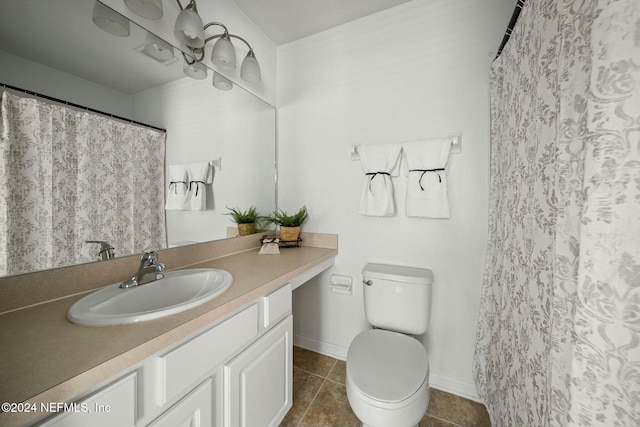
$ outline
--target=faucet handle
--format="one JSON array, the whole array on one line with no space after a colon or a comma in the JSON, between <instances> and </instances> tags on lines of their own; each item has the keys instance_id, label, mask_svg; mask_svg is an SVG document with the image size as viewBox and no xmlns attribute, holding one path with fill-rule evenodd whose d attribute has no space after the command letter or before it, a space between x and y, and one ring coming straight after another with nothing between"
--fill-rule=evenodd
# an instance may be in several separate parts
<instances>
[{"instance_id":1,"label":"faucet handle","mask_svg":"<svg viewBox=\"0 0 640 427\"><path fill-rule=\"evenodd\" d=\"M157 263L158 258L158 254L156 250L143 250L142 254L140 259L142 263L144 263L148 265L153 265Z\"/></svg>"}]
</instances>

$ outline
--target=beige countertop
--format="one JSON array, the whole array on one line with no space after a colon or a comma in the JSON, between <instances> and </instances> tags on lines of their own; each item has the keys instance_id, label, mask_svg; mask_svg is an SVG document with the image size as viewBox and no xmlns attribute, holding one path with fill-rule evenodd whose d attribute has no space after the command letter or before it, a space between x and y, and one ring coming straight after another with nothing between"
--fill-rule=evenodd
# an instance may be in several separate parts
<instances>
[{"instance_id":1,"label":"beige countertop","mask_svg":"<svg viewBox=\"0 0 640 427\"><path fill-rule=\"evenodd\" d=\"M259 297L273 291L299 275L337 255L337 248L303 246L299 248L283 249L279 255L258 255L258 249L252 249L188 266L192 268L217 268L229 271L234 279L233 285L223 294L211 301L187 311L163 318L131 325L99 327L76 325L67 320L66 313L73 303L85 296L87 292L0 314L0 402L18 403L63 402L69 401L157 352L242 307ZM5 427L27 425L48 415L38 413L33 413L0 413L0 425Z\"/></svg>"}]
</instances>

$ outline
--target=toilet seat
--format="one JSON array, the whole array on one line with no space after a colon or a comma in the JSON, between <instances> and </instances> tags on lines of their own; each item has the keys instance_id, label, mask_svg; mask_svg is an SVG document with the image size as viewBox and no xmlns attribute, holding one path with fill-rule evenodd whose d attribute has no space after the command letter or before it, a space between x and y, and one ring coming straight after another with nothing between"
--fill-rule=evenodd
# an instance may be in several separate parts
<instances>
[{"instance_id":1,"label":"toilet seat","mask_svg":"<svg viewBox=\"0 0 640 427\"><path fill-rule=\"evenodd\" d=\"M417 339L398 333L384 330L372 329L360 333L352 342L347 352L347 374L352 386L365 396L375 401L387 403L398 403L410 398L422 387L427 379L428 371L428 357L424 347Z\"/></svg>"}]
</instances>

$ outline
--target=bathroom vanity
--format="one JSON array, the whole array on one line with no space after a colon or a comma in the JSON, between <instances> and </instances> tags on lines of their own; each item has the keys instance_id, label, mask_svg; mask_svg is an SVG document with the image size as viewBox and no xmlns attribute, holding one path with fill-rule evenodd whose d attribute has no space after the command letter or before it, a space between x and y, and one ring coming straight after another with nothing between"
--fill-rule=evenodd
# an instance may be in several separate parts
<instances>
[{"instance_id":1,"label":"bathroom vanity","mask_svg":"<svg viewBox=\"0 0 640 427\"><path fill-rule=\"evenodd\" d=\"M213 300L195 308L163 318L131 325L100 327L74 325L66 319L67 309L87 292L4 313L0 317L0 328L2 371L0 375L0 401L14 403L14 407L0 414L0 424L4 426L40 425L51 426L164 426L187 425L212 426L265 426L278 425L292 405L292 290L332 265L337 249L337 237L334 243L282 250L280 255L259 255L256 247L238 252L213 251L219 256L196 264L178 267L224 269L233 275L234 283L228 290ZM172 254L162 251L160 256L168 260Z\"/></svg>"},{"instance_id":2,"label":"bathroom vanity","mask_svg":"<svg viewBox=\"0 0 640 427\"><path fill-rule=\"evenodd\" d=\"M291 284L289 283L279 289L255 300L249 305L195 336L171 346L167 350L148 358L122 374L108 385L97 389L90 396L75 403L77 407L52 419L45 426L125 426L146 425L152 421L151 426L175 426L181 423L205 427L215 425L235 426L240 425L261 426L277 425L291 406L292 332L291 299Z\"/></svg>"}]
</instances>

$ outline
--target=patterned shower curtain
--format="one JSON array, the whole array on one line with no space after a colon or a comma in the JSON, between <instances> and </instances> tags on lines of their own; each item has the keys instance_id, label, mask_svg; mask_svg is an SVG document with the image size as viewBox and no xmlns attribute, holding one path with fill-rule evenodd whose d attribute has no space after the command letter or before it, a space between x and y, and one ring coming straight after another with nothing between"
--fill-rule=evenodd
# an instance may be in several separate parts
<instances>
[{"instance_id":1,"label":"patterned shower curtain","mask_svg":"<svg viewBox=\"0 0 640 427\"><path fill-rule=\"evenodd\" d=\"M528 0L524 6L512 36L491 70L491 160L490 235L474 363L477 387L490 413L493 426L640 426L640 0Z\"/></svg>"},{"instance_id":2,"label":"patterned shower curtain","mask_svg":"<svg viewBox=\"0 0 640 427\"><path fill-rule=\"evenodd\" d=\"M62 266L95 260L100 246L86 243L87 240L103 240L114 246L116 255L129 255L145 248L166 248L164 205L164 177L165 133L37 99L17 95L4 91L0 108L0 275L12 274Z\"/></svg>"}]
</instances>

